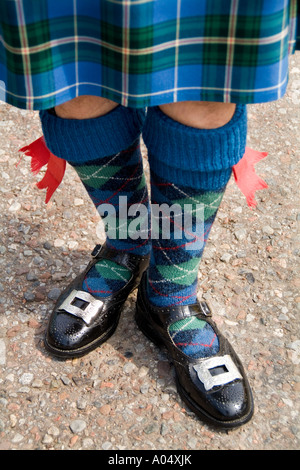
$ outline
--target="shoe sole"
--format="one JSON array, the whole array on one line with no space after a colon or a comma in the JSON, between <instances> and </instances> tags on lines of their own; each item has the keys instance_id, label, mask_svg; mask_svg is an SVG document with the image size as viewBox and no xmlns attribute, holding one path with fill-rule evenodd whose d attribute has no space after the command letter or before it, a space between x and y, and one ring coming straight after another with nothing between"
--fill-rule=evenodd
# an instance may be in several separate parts
<instances>
[{"instance_id":1,"label":"shoe sole","mask_svg":"<svg viewBox=\"0 0 300 470\"><path fill-rule=\"evenodd\" d=\"M248 414L243 416L239 419L228 421L224 421L218 420L209 414L203 409L189 396L180 382L175 367L175 379L177 390L184 403L188 406L190 410L196 414L201 420L221 431L226 431L240 427L250 421L254 413L252 393L251 396L252 406ZM170 356L168 349L160 335L155 331L143 317L143 311L137 304L136 308L135 319L137 325L144 335L159 348L164 348L168 353L169 361L173 363L172 359Z\"/></svg>"}]
</instances>

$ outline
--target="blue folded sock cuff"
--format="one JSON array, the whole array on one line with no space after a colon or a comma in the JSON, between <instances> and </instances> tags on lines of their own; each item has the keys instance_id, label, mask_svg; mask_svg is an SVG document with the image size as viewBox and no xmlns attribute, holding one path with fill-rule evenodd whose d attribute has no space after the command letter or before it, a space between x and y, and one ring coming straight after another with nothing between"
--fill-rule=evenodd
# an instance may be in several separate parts
<instances>
[{"instance_id":1,"label":"blue folded sock cuff","mask_svg":"<svg viewBox=\"0 0 300 470\"><path fill-rule=\"evenodd\" d=\"M79 120L75 119L63 119L52 114L46 110L40 111L40 117L43 133L47 147L56 156L74 164L87 162L99 158L116 154L128 148L140 135L144 121L145 115L145 111L141 109L126 108L120 105L107 114L96 118Z\"/></svg>"},{"instance_id":2,"label":"blue folded sock cuff","mask_svg":"<svg viewBox=\"0 0 300 470\"><path fill-rule=\"evenodd\" d=\"M247 132L247 111L245 105L237 105L232 119L224 126L214 129L199 129L187 126L175 121L163 113L159 107L149 108L143 130L143 139L148 149L148 156L150 168L159 176L171 182L195 188L216 190L225 186L229 179L234 165L241 159L245 152Z\"/></svg>"}]
</instances>

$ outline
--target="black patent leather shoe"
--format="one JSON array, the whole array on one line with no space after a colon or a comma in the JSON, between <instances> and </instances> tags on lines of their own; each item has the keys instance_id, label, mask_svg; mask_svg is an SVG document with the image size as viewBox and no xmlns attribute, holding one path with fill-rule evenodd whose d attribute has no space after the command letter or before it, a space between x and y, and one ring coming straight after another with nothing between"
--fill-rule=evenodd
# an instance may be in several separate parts
<instances>
[{"instance_id":1,"label":"black patent leather shoe","mask_svg":"<svg viewBox=\"0 0 300 470\"><path fill-rule=\"evenodd\" d=\"M190 306L158 307L151 305L147 298L146 291L146 275L144 275L140 284L137 298L135 318L138 326L145 335L158 346L166 346L169 357L174 366L177 388L182 399L199 418L218 429L232 429L244 424L250 420L254 410L251 390L242 365L238 357L229 343L220 332L211 318L211 311L206 302L199 302ZM176 347L169 333L169 326L175 322L191 316L195 316L211 325L219 339L219 350L218 354L208 358L194 359L186 355Z\"/></svg>"},{"instance_id":2,"label":"black patent leather shoe","mask_svg":"<svg viewBox=\"0 0 300 470\"><path fill-rule=\"evenodd\" d=\"M149 264L149 256L142 256L111 250L105 245L97 245L92 252L92 259L85 270L67 287L57 300L49 321L45 337L45 348L53 354L62 358L79 357L89 352L102 344L113 334L117 327L123 305L131 292L138 286L143 272ZM83 281L88 271L101 259L109 259L131 271L131 277L124 287L115 293L108 297L100 299L82 290Z\"/></svg>"}]
</instances>

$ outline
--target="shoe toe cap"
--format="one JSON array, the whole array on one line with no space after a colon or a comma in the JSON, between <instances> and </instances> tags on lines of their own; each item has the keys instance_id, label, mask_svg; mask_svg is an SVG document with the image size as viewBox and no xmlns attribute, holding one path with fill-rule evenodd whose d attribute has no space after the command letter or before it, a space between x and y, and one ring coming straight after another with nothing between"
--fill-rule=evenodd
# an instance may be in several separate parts
<instances>
[{"instance_id":1,"label":"shoe toe cap","mask_svg":"<svg viewBox=\"0 0 300 470\"><path fill-rule=\"evenodd\" d=\"M242 380L239 380L225 385L208 396L208 400L214 410L217 419L226 421L239 419L249 414L252 407L252 399L248 387L245 386Z\"/></svg>"},{"instance_id":2,"label":"shoe toe cap","mask_svg":"<svg viewBox=\"0 0 300 470\"><path fill-rule=\"evenodd\" d=\"M184 397L187 398L187 402L197 414L218 427L231 428L239 426L249 421L253 414L253 401L251 389L245 376L223 385L213 387L206 391L204 385L193 372L193 369L190 369L191 374L189 378L193 379L189 382L185 376L184 385L181 389L185 389ZM190 387L187 387L188 382L194 384Z\"/></svg>"},{"instance_id":3,"label":"shoe toe cap","mask_svg":"<svg viewBox=\"0 0 300 470\"><path fill-rule=\"evenodd\" d=\"M47 332L46 340L49 345L54 348L59 349L66 350L75 349L82 340L82 336L84 327L81 320L66 313L61 312L56 314L54 319L53 317L51 322L50 320L49 326Z\"/></svg>"}]
</instances>

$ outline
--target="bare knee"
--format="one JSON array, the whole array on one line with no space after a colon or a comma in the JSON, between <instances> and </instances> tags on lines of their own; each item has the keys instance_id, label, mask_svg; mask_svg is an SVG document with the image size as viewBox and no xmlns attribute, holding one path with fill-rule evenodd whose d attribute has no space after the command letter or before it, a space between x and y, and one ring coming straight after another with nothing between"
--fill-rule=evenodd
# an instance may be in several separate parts
<instances>
[{"instance_id":1,"label":"bare knee","mask_svg":"<svg viewBox=\"0 0 300 470\"><path fill-rule=\"evenodd\" d=\"M73 99L55 107L55 111L57 115L62 118L69 119L89 119L98 117L106 114L114 109L118 104L108 99L100 97L89 95L84 95Z\"/></svg>"},{"instance_id":2,"label":"bare knee","mask_svg":"<svg viewBox=\"0 0 300 470\"><path fill-rule=\"evenodd\" d=\"M164 113L174 120L191 127L206 129L212 129L220 127L230 121L235 111L236 104L232 103L212 102L198 101L185 101L161 105L160 108Z\"/></svg>"}]
</instances>

